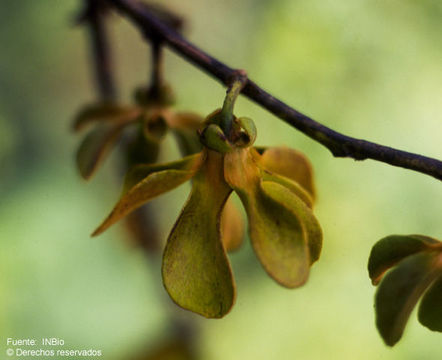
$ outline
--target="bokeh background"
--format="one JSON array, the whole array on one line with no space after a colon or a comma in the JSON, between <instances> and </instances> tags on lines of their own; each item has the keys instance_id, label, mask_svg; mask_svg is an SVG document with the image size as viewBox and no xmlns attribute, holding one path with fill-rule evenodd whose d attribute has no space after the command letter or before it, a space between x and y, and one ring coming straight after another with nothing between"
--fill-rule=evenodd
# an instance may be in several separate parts
<instances>
[{"instance_id":1,"label":"bokeh background","mask_svg":"<svg viewBox=\"0 0 442 360\"><path fill-rule=\"evenodd\" d=\"M324 231L324 246L320 261L314 265L309 282L299 290L286 290L268 278L255 258L249 244L230 256L238 287L238 299L231 313L221 320L207 320L172 306L160 283L160 263L125 241L126 231L119 224L99 238L88 237L118 197L122 180L115 169L116 153L106 163L103 169L88 183L81 180L74 166L74 154L80 138L70 133L70 123L78 108L96 99L91 73L86 29L72 27L72 21L81 4L79 0L0 1L0 353L4 355L5 337L24 338L58 337L65 340L66 349L101 348L106 359L125 359L154 347L171 332L170 311L197 328L196 350L202 359L441 359L441 336L419 325L413 312L403 338L394 349L385 347L374 326L373 291L365 269L370 249L377 240L388 234L421 233L441 239L442 233L442 194L440 182L430 177L371 161L357 162L347 159L334 159L327 150L247 100L239 99L236 113L254 118L258 128L258 145L287 145L307 153L314 166L319 196L316 212ZM437 0L345 1L301 0L188 1L170 0L164 2L187 20L185 33L191 41L233 67L247 69L251 78L273 94L326 125L343 133L442 159L442 67L442 3ZM166 77L177 93L177 109L197 111L204 115L220 106L225 91L221 85L171 52L167 52ZM120 98L128 102L134 86L146 83L149 66L148 48L136 30L125 20L115 15L112 21L112 41ZM188 184L155 201L161 235L165 239L187 196ZM177 146L168 138L161 159L178 158Z\"/></svg>"}]
</instances>

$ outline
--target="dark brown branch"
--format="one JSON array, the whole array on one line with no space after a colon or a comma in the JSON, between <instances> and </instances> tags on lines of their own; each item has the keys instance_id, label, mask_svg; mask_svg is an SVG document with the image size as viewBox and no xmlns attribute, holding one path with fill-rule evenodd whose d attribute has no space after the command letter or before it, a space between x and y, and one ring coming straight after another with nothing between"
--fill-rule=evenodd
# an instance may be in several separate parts
<instances>
[{"instance_id":1,"label":"dark brown branch","mask_svg":"<svg viewBox=\"0 0 442 360\"><path fill-rule=\"evenodd\" d=\"M163 47L160 41L152 41L151 44L152 63L151 78L151 86L150 90L154 92L154 96L158 96L164 82L163 81Z\"/></svg>"},{"instance_id":2,"label":"dark brown branch","mask_svg":"<svg viewBox=\"0 0 442 360\"><path fill-rule=\"evenodd\" d=\"M328 148L335 157L348 157L357 160L371 159L430 175L442 181L442 162L435 159L395 149L363 140L350 137L337 132L317 122L287 105L262 89L249 79L242 92L245 96L316 141ZM189 42L170 27L161 21L139 3L131 0L104 0L112 4L132 21L148 39L160 39L178 54L185 59L227 85L232 75L236 71L201 50Z\"/></svg>"},{"instance_id":3,"label":"dark brown branch","mask_svg":"<svg viewBox=\"0 0 442 360\"><path fill-rule=\"evenodd\" d=\"M112 64L108 40L105 18L108 6L106 2L102 0L85 0L85 8L79 20L83 23L86 23L89 29L91 44L92 60L94 64L97 90L100 96L101 100L114 100L116 96L115 83L112 71Z\"/></svg>"}]
</instances>

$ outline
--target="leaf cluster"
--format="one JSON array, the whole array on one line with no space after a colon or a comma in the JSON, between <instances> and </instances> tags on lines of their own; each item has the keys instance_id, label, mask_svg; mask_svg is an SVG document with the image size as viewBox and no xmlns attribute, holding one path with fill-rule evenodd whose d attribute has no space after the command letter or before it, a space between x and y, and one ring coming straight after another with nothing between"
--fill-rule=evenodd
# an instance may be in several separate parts
<instances>
[{"instance_id":1,"label":"leaf cluster","mask_svg":"<svg viewBox=\"0 0 442 360\"><path fill-rule=\"evenodd\" d=\"M418 235L391 235L378 241L373 247L369 258L368 267L369 275L374 285L378 285L375 298L376 324L380 334L387 345L393 346L400 340L411 312L421 298L418 313L418 318L421 324L434 331L442 332L442 242L426 236Z\"/></svg>"}]
</instances>

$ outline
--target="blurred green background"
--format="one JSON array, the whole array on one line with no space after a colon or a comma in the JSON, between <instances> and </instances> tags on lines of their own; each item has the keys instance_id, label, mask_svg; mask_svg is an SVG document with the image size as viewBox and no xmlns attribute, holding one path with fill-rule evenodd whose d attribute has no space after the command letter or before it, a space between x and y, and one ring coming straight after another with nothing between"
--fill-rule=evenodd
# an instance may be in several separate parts
<instances>
[{"instance_id":1,"label":"blurred green background","mask_svg":"<svg viewBox=\"0 0 442 360\"><path fill-rule=\"evenodd\" d=\"M377 240L388 234L421 233L441 239L442 233L442 194L440 182L430 177L371 161L357 162L347 159L334 159L327 150L245 99L240 99L235 112L256 119L259 145L287 145L307 153L314 166L319 197L316 212L324 231L324 245L321 260L314 265L309 282L299 290L285 290L266 276L248 244L230 256L237 282L238 299L231 313L221 320L209 320L173 307L160 283L160 264L126 243L122 225L116 226L99 238L88 237L117 199L122 181L115 172L115 155L88 184L81 180L74 166L74 153L80 138L70 133L70 124L77 109L95 99L86 29L70 26L81 2L77 0L0 1L0 286L0 354L4 354L5 337L25 338L58 337L64 339L67 349L102 348L105 359L125 359L152 347L172 330L168 313L174 310L183 321L193 321L198 330L197 349L202 359L441 359L441 336L419 325L413 312L403 338L394 349L385 347L374 326L373 291L365 269L370 249ZM442 67L442 4L439 0L343 1L305 0L183 1L176 0L164 2L187 20L185 34L196 44L232 67L247 69L250 77L271 93L328 126L349 135L438 158L442 158ZM207 114L222 104L224 87L168 51L166 62L167 78L177 92L177 108ZM148 72L148 48L132 25L116 15L112 21L113 46L120 97L129 102L133 86L145 83ZM189 188L185 185L155 201L162 235L165 239L184 202ZM162 160L179 157L173 141L167 138Z\"/></svg>"}]
</instances>

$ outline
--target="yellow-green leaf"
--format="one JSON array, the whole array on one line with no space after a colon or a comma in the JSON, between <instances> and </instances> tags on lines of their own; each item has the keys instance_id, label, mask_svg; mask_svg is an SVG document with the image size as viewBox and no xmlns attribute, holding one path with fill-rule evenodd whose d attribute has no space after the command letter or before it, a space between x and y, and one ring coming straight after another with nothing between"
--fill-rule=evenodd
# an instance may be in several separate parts
<instances>
[{"instance_id":1,"label":"yellow-green leaf","mask_svg":"<svg viewBox=\"0 0 442 360\"><path fill-rule=\"evenodd\" d=\"M200 166L203 159L203 154L201 153L188 156L176 161L166 163L156 164L143 164L137 165L130 169L126 175L124 183L123 195L124 194L152 173L161 171L166 170L174 170L195 171Z\"/></svg>"},{"instance_id":2,"label":"yellow-green leaf","mask_svg":"<svg viewBox=\"0 0 442 360\"><path fill-rule=\"evenodd\" d=\"M226 203L222 212L221 219L221 227L222 241L225 249L230 252L235 250L239 248L243 242L244 236L244 222L241 214L231 200L229 199Z\"/></svg>"},{"instance_id":3,"label":"yellow-green leaf","mask_svg":"<svg viewBox=\"0 0 442 360\"><path fill-rule=\"evenodd\" d=\"M224 181L221 155L212 151L207 151L208 155L206 160L194 178L191 194L168 239L164 253L162 270L164 286L173 300L180 306L209 318L220 318L227 314L233 305L235 297L235 287L233 277L227 257L220 238L220 217L223 206L231 191L230 187Z\"/></svg>"},{"instance_id":4,"label":"yellow-green leaf","mask_svg":"<svg viewBox=\"0 0 442 360\"><path fill-rule=\"evenodd\" d=\"M291 288L300 286L306 282L309 273L310 259L305 227L299 217L286 201L281 201L282 197L288 196L294 198L289 201L304 204L292 192L281 185L272 182L262 181L259 176L260 172L250 153L250 149L243 149L234 151L225 155L225 177L230 186L238 193L248 215L250 236L254 250L265 269L272 278L282 285Z\"/></svg>"},{"instance_id":5,"label":"yellow-green leaf","mask_svg":"<svg viewBox=\"0 0 442 360\"><path fill-rule=\"evenodd\" d=\"M432 245L439 243L438 241L429 237L418 235L390 235L378 241L373 247L369 256L368 267L369 275L374 285L377 285L386 271L393 266L406 257L414 254L418 252L430 249Z\"/></svg>"},{"instance_id":6,"label":"yellow-green leaf","mask_svg":"<svg viewBox=\"0 0 442 360\"><path fill-rule=\"evenodd\" d=\"M313 172L311 164L305 155L298 151L287 147L282 146L280 147L274 147L266 149L261 156L261 164L269 171L288 178L300 184L310 195L313 200L315 199L315 190L313 178Z\"/></svg>"},{"instance_id":7,"label":"yellow-green leaf","mask_svg":"<svg viewBox=\"0 0 442 360\"><path fill-rule=\"evenodd\" d=\"M310 263L312 264L319 259L322 247L322 230L318 221L309 207L299 198L290 194L291 189L280 185L282 184L266 181L262 183L263 187L272 190L269 194L276 201L283 204L292 211L293 211L302 223L304 227L306 234L310 257Z\"/></svg>"},{"instance_id":8,"label":"yellow-green leaf","mask_svg":"<svg viewBox=\"0 0 442 360\"><path fill-rule=\"evenodd\" d=\"M85 108L81 110L74 120L73 128L75 131L79 131L91 124L95 122L122 123L133 121L141 113L141 109L138 107L117 105L119 104L105 102L86 106Z\"/></svg>"},{"instance_id":9,"label":"yellow-green leaf","mask_svg":"<svg viewBox=\"0 0 442 360\"><path fill-rule=\"evenodd\" d=\"M414 307L421 296L432 282L441 274L441 268L437 266L438 258L436 252L421 252L409 256L404 259L393 269L385 275L377 290L375 298L376 322L377 327L382 337L387 345L392 346L400 340L409 317Z\"/></svg>"},{"instance_id":10,"label":"yellow-green leaf","mask_svg":"<svg viewBox=\"0 0 442 360\"><path fill-rule=\"evenodd\" d=\"M82 177L86 179L89 179L119 138L124 127L124 125L108 125L103 124L90 132L83 140L77 152L76 157L77 166Z\"/></svg>"},{"instance_id":11,"label":"yellow-green leaf","mask_svg":"<svg viewBox=\"0 0 442 360\"><path fill-rule=\"evenodd\" d=\"M271 181L279 184L289 189L293 193L297 196L310 208L312 208L314 202L310 194L300 185L296 182L287 177L281 176L275 173L270 173L264 170L261 175L262 179L266 181Z\"/></svg>"},{"instance_id":12,"label":"yellow-green leaf","mask_svg":"<svg viewBox=\"0 0 442 360\"><path fill-rule=\"evenodd\" d=\"M124 193L110 214L97 229L93 232L92 236L96 236L104 231L110 226L131 212L155 197L173 189L191 178L195 173L197 169L183 170L168 169L151 172L148 176ZM156 169L160 168L160 164Z\"/></svg>"}]
</instances>

